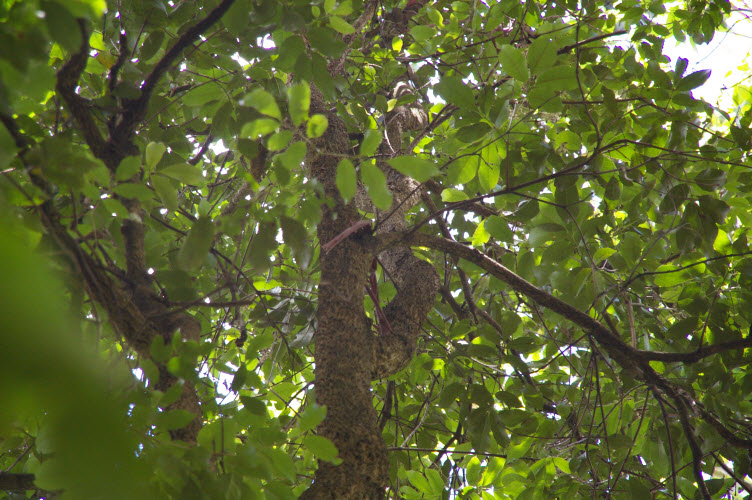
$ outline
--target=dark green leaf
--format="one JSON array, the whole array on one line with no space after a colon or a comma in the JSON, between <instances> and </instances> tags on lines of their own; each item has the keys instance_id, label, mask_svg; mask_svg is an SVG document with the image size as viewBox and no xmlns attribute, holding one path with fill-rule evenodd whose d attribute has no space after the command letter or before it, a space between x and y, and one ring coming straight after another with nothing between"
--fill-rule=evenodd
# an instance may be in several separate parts
<instances>
[{"instance_id":1,"label":"dark green leaf","mask_svg":"<svg viewBox=\"0 0 752 500\"><path fill-rule=\"evenodd\" d=\"M525 56L521 50L511 45L503 45L499 50L499 61L502 65L502 69L509 75L515 79L523 83L527 81L529 77L528 69Z\"/></svg>"},{"instance_id":2,"label":"dark green leaf","mask_svg":"<svg viewBox=\"0 0 752 500\"><path fill-rule=\"evenodd\" d=\"M440 82L435 86L435 90L441 97L445 99L447 103L455 105L461 108L470 109L475 109L475 99L471 88L458 76L447 76L442 78Z\"/></svg>"},{"instance_id":3,"label":"dark green leaf","mask_svg":"<svg viewBox=\"0 0 752 500\"><path fill-rule=\"evenodd\" d=\"M213 242L215 229L211 219L206 217L201 217L194 222L188 235L184 243L180 248L177 261L179 266L183 269L190 271L195 270L201 266L204 262Z\"/></svg>"},{"instance_id":4,"label":"dark green leaf","mask_svg":"<svg viewBox=\"0 0 752 500\"><path fill-rule=\"evenodd\" d=\"M711 70L699 70L701 71L694 72L684 77L678 82L676 86L676 90L680 92L685 92L693 89L698 87L702 85L709 79L711 74Z\"/></svg>"}]
</instances>

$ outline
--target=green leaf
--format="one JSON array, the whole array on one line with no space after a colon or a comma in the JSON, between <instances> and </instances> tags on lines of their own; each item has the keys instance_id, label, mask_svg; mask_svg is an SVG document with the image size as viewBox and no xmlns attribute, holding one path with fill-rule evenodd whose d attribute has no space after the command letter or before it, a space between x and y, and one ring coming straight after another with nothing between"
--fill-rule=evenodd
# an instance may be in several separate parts
<instances>
[{"instance_id":1,"label":"green leaf","mask_svg":"<svg viewBox=\"0 0 752 500\"><path fill-rule=\"evenodd\" d=\"M435 176L440 173L434 162L434 161L413 156L399 156L387 161L391 166L401 173L422 183Z\"/></svg>"},{"instance_id":2,"label":"green leaf","mask_svg":"<svg viewBox=\"0 0 752 500\"><path fill-rule=\"evenodd\" d=\"M253 91L240 100L239 104L252 107L263 114L281 121L281 114L276 101L272 95L263 89L259 88Z\"/></svg>"},{"instance_id":3,"label":"green leaf","mask_svg":"<svg viewBox=\"0 0 752 500\"><path fill-rule=\"evenodd\" d=\"M481 162L478 169L477 175L482 189L487 192L492 191L498 183L500 172L500 166L498 163L490 164L486 162Z\"/></svg>"},{"instance_id":4,"label":"green leaf","mask_svg":"<svg viewBox=\"0 0 752 500\"><path fill-rule=\"evenodd\" d=\"M315 429L324 419L327 413L326 406L320 406L314 403L306 406L305 410L299 414L298 426L303 431L307 431Z\"/></svg>"},{"instance_id":5,"label":"green leaf","mask_svg":"<svg viewBox=\"0 0 752 500\"><path fill-rule=\"evenodd\" d=\"M357 189L357 175L355 169L350 161L345 158L340 161L337 168L336 179L336 185L341 195L345 200L347 202L354 197Z\"/></svg>"},{"instance_id":6,"label":"green leaf","mask_svg":"<svg viewBox=\"0 0 752 500\"><path fill-rule=\"evenodd\" d=\"M195 271L203 264L214 240L215 228L210 218L206 217L200 217L194 222L184 243L180 248L178 253L177 262L180 268L190 271Z\"/></svg>"},{"instance_id":7,"label":"green leaf","mask_svg":"<svg viewBox=\"0 0 752 500\"><path fill-rule=\"evenodd\" d=\"M429 482L426 478L421 472L413 470L407 470L405 473L412 486L422 493L429 494L431 489Z\"/></svg>"},{"instance_id":8,"label":"green leaf","mask_svg":"<svg viewBox=\"0 0 752 500\"><path fill-rule=\"evenodd\" d=\"M138 174L141 166L141 160L139 156L128 156L122 160L116 171L115 177L116 181L125 181L129 180L137 174Z\"/></svg>"},{"instance_id":9,"label":"green leaf","mask_svg":"<svg viewBox=\"0 0 752 500\"><path fill-rule=\"evenodd\" d=\"M275 66L284 71L288 72L293 71L298 59L306 50L306 46L301 37L296 35L288 37L284 40L279 48L279 58L274 62Z\"/></svg>"},{"instance_id":10,"label":"green leaf","mask_svg":"<svg viewBox=\"0 0 752 500\"><path fill-rule=\"evenodd\" d=\"M555 67L547 69L539 76L536 82L536 87L550 85L559 90L568 90L577 88L577 81L574 68L570 66L555 66Z\"/></svg>"},{"instance_id":11,"label":"green leaf","mask_svg":"<svg viewBox=\"0 0 752 500\"><path fill-rule=\"evenodd\" d=\"M364 134L364 138L361 144L360 149L360 155L363 156L369 157L374 155L382 141L382 132L378 130L372 129L367 129Z\"/></svg>"},{"instance_id":12,"label":"green leaf","mask_svg":"<svg viewBox=\"0 0 752 500\"><path fill-rule=\"evenodd\" d=\"M680 80L676 86L676 90L680 92L685 92L701 86L709 79L711 74L711 70L702 70L694 72L684 77Z\"/></svg>"},{"instance_id":13,"label":"green leaf","mask_svg":"<svg viewBox=\"0 0 752 500\"><path fill-rule=\"evenodd\" d=\"M429 483L429 489L428 491L429 495L436 497L440 497L444 491L444 482L440 474L437 470L433 469L426 469L426 477Z\"/></svg>"},{"instance_id":14,"label":"green leaf","mask_svg":"<svg viewBox=\"0 0 752 500\"><path fill-rule=\"evenodd\" d=\"M157 173L174 179L189 185L202 185L205 181L205 180L200 170L196 167L187 163L179 163L167 167L156 172Z\"/></svg>"},{"instance_id":15,"label":"green leaf","mask_svg":"<svg viewBox=\"0 0 752 500\"><path fill-rule=\"evenodd\" d=\"M491 236L489 232L484 228L484 222L480 222L476 228L473 234L471 242L473 246L477 247L481 247L489 241Z\"/></svg>"},{"instance_id":16,"label":"green leaf","mask_svg":"<svg viewBox=\"0 0 752 500\"><path fill-rule=\"evenodd\" d=\"M393 197L391 192L386 185L386 178L383 172L372 162L367 162L360 165L361 179L369 196L376 207L382 210L388 210L391 206Z\"/></svg>"},{"instance_id":17,"label":"green leaf","mask_svg":"<svg viewBox=\"0 0 752 500\"><path fill-rule=\"evenodd\" d=\"M300 168L305 158L307 150L306 143L302 141L297 141L289 146L285 152L278 156L279 159L288 170L293 171Z\"/></svg>"},{"instance_id":18,"label":"green leaf","mask_svg":"<svg viewBox=\"0 0 752 500\"><path fill-rule=\"evenodd\" d=\"M177 211L178 207L178 195L177 190L167 178L159 176L153 176L149 179L149 183L154 189L166 208L171 212Z\"/></svg>"},{"instance_id":19,"label":"green leaf","mask_svg":"<svg viewBox=\"0 0 752 500\"><path fill-rule=\"evenodd\" d=\"M237 37L249 28L249 17L253 7L250 0L236 0L226 13L222 18L222 22L228 29L228 31Z\"/></svg>"},{"instance_id":20,"label":"green leaf","mask_svg":"<svg viewBox=\"0 0 752 500\"><path fill-rule=\"evenodd\" d=\"M159 142L151 142L146 146L145 157L145 166L147 172L152 172L155 168L163 156L166 151L166 147L163 143Z\"/></svg>"},{"instance_id":21,"label":"green leaf","mask_svg":"<svg viewBox=\"0 0 752 500\"><path fill-rule=\"evenodd\" d=\"M266 405L262 399L257 397L252 397L240 395L240 400L243 405L244 409L255 415L266 415L267 412Z\"/></svg>"},{"instance_id":22,"label":"green leaf","mask_svg":"<svg viewBox=\"0 0 752 500\"><path fill-rule=\"evenodd\" d=\"M458 76L444 76L441 80L435 87L435 91L449 104L453 104L461 108L470 109L475 109L475 99L472 89Z\"/></svg>"},{"instance_id":23,"label":"green leaf","mask_svg":"<svg viewBox=\"0 0 752 500\"><path fill-rule=\"evenodd\" d=\"M248 376L248 371L245 363L241 363L238 369L235 373L231 385L231 389L234 393L240 391L243 387Z\"/></svg>"},{"instance_id":24,"label":"green leaf","mask_svg":"<svg viewBox=\"0 0 752 500\"><path fill-rule=\"evenodd\" d=\"M503 45L499 51L499 61L502 65L502 69L509 75L520 82L526 82L529 77L528 69L525 56L521 50L511 45Z\"/></svg>"},{"instance_id":25,"label":"green leaf","mask_svg":"<svg viewBox=\"0 0 752 500\"><path fill-rule=\"evenodd\" d=\"M143 61L147 61L153 57L161 47L165 36L165 31L157 30L159 31L152 31L144 40L138 52L139 59Z\"/></svg>"},{"instance_id":26,"label":"green leaf","mask_svg":"<svg viewBox=\"0 0 752 500\"><path fill-rule=\"evenodd\" d=\"M447 202L455 202L464 201L470 198L468 196L464 191L462 191L452 188L447 188L442 191L441 196L442 201Z\"/></svg>"},{"instance_id":27,"label":"green leaf","mask_svg":"<svg viewBox=\"0 0 752 500\"><path fill-rule=\"evenodd\" d=\"M153 197L152 192L145 186L141 184L127 183L123 183L113 187L113 193L128 199L137 199L143 202L149 202Z\"/></svg>"},{"instance_id":28,"label":"green leaf","mask_svg":"<svg viewBox=\"0 0 752 500\"><path fill-rule=\"evenodd\" d=\"M6 167L16 155L19 148L17 147L13 138L5 126L0 127L0 168Z\"/></svg>"},{"instance_id":29,"label":"green leaf","mask_svg":"<svg viewBox=\"0 0 752 500\"><path fill-rule=\"evenodd\" d=\"M305 251L308 244L306 240L308 234L303 224L299 221L290 217L282 216L280 219L280 224L283 234L283 242L291 248L294 255L301 256Z\"/></svg>"},{"instance_id":30,"label":"green leaf","mask_svg":"<svg viewBox=\"0 0 752 500\"><path fill-rule=\"evenodd\" d=\"M308 115L310 104L310 86L306 83L299 83L294 85L287 90L289 111L292 122L297 127L308 119Z\"/></svg>"},{"instance_id":31,"label":"green leaf","mask_svg":"<svg viewBox=\"0 0 752 500\"><path fill-rule=\"evenodd\" d=\"M462 127L457 131L456 136L458 140L467 143L473 143L486 137L488 133L492 128L491 125L484 122L479 122L474 124Z\"/></svg>"},{"instance_id":32,"label":"green leaf","mask_svg":"<svg viewBox=\"0 0 752 500\"><path fill-rule=\"evenodd\" d=\"M287 147L293 135L292 131L288 130L281 130L274 133L267 141L267 148L271 151L280 151Z\"/></svg>"},{"instance_id":33,"label":"green leaf","mask_svg":"<svg viewBox=\"0 0 752 500\"><path fill-rule=\"evenodd\" d=\"M304 446L313 453L316 458L326 461L333 462L337 459L338 451L335 445L328 439L324 437L315 435L308 435L304 440Z\"/></svg>"},{"instance_id":34,"label":"green leaf","mask_svg":"<svg viewBox=\"0 0 752 500\"><path fill-rule=\"evenodd\" d=\"M484 225L487 231L498 241L502 241L511 243L513 240L513 234L507 222L499 216L490 216L484 221Z\"/></svg>"},{"instance_id":35,"label":"green leaf","mask_svg":"<svg viewBox=\"0 0 752 500\"><path fill-rule=\"evenodd\" d=\"M317 138L322 136L325 132L328 126L328 120L326 116L322 114L316 114L311 116L307 123L306 133L309 138Z\"/></svg>"},{"instance_id":36,"label":"green leaf","mask_svg":"<svg viewBox=\"0 0 752 500\"><path fill-rule=\"evenodd\" d=\"M564 473L567 474L571 474L570 465L569 467L569 462L563 458L559 457L553 457L553 461L556 467Z\"/></svg>"},{"instance_id":37,"label":"green leaf","mask_svg":"<svg viewBox=\"0 0 752 500\"><path fill-rule=\"evenodd\" d=\"M271 261L269 255L277 246L276 235L277 237L277 224L272 221L259 223L257 234L254 235L248 249L248 261L252 268L257 269L264 269L268 267Z\"/></svg>"},{"instance_id":38,"label":"green leaf","mask_svg":"<svg viewBox=\"0 0 752 500\"><path fill-rule=\"evenodd\" d=\"M478 166L478 161L476 157L465 157L461 158L457 158L453 163L451 163L447 171L447 180L450 185L465 184L471 181L475 177Z\"/></svg>"},{"instance_id":39,"label":"green leaf","mask_svg":"<svg viewBox=\"0 0 752 500\"><path fill-rule=\"evenodd\" d=\"M57 2L47 1L43 1L40 6L44 12L44 19L51 36L59 44L68 51L72 53L78 52L81 47L82 43L81 31L75 18L70 11Z\"/></svg>"},{"instance_id":40,"label":"green leaf","mask_svg":"<svg viewBox=\"0 0 752 500\"><path fill-rule=\"evenodd\" d=\"M723 170L715 168L705 169L694 178L694 182L702 189L706 191L715 191L724 186L726 182L726 172Z\"/></svg>"},{"instance_id":41,"label":"green leaf","mask_svg":"<svg viewBox=\"0 0 752 500\"><path fill-rule=\"evenodd\" d=\"M330 25L338 32L344 35L355 33L354 27L338 16L334 15L329 18Z\"/></svg>"},{"instance_id":42,"label":"green leaf","mask_svg":"<svg viewBox=\"0 0 752 500\"><path fill-rule=\"evenodd\" d=\"M531 74L535 75L539 75L544 71L551 67L556 58L556 47L552 40L545 36L540 36L533 41L528 50L527 57L528 66Z\"/></svg>"},{"instance_id":43,"label":"green leaf","mask_svg":"<svg viewBox=\"0 0 752 500\"><path fill-rule=\"evenodd\" d=\"M241 130L240 136L243 138L257 139L276 131L279 127L279 123L277 120L269 118L260 118L244 124Z\"/></svg>"},{"instance_id":44,"label":"green leaf","mask_svg":"<svg viewBox=\"0 0 752 500\"><path fill-rule=\"evenodd\" d=\"M657 286L666 287L670 287L678 285L686 281L686 273L685 271L670 264L659 266L655 272L663 274L656 274L654 281Z\"/></svg>"},{"instance_id":45,"label":"green leaf","mask_svg":"<svg viewBox=\"0 0 752 500\"><path fill-rule=\"evenodd\" d=\"M170 410L157 414L156 423L157 427L166 430L175 430L183 428L192 422L197 416L187 410L179 409L174 410Z\"/></svg>"},{"instance_id":46,"label":"green leaf","mask_svg":"<svg viewBox=\"0 0 752 500\"><path fill-rule=\"evenodd\" d=\"M181 103L187 106L198 107L213 101L225 99L227 97L223 89L218 85L212 82L210 82L195 86L182 96Z\"/></svg>"},{"instance_id":47,"label":"green leaf","mask_svg":"<svg viewBox=\"0 0 752 500\"><path fill-rule=\"evenodd\" d=\"M466 478L469 484L473 485L477 485L479 483L481 476L481 468L480 461L477 456L473 456L467 464L466 469L467 474Z\"/></svg>"}]
</instances>

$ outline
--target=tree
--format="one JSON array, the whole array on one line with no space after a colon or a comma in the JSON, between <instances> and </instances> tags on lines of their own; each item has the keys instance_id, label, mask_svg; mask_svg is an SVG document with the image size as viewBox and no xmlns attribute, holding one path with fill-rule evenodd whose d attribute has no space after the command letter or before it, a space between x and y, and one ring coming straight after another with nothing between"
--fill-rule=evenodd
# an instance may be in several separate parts
<instances>
[{"instance_id":1,"label":"tree","mask_svg":"<svg viewBox=\"0 0 752 500\"><path fill-rule=\"evenodd\" d=\"M748 372L752 342L752 261L747 234L752 226L751 89L735 85L732 111L692 96L711 74L663 51L667 37L688 44L707 44L736 12L729 2L476 2L365 0L5 1L0 8L0 160L2 348L0 352L0 488L15 498L566 498L743 498L752 493L752 376Z\"/></svg>"}]
</instances>

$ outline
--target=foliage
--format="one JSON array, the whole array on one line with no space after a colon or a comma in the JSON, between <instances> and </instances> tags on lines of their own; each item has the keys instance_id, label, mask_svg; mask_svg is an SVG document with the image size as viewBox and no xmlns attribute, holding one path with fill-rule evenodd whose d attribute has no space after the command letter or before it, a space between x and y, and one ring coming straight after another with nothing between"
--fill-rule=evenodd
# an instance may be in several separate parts
<instances>
[{"instance_id":1,"label":"foliage","mask_svg":"<svg viewBox=\"0 0 752 500\"><path fill-rule=\"evenodd\" d=\"M312 82L347 127L352 153L338 162L335 186L347 201L364 191L378 210L390 209L394 196L378 157L389 112L416 103L428 111L429 126L404 133L403 150L388 165L424 184L425 196L407 215L414 251L441 274L442 286L409 367L371 386L390 465L389 498L719 498L750 496L752 443L752 377L748 369L752 344L751 149L752 90L737 85L732 109L722 109L693 96L710 72L663 53L665 38L698 44L710 42L733 10L729 2L491 2L323 0L75 1L5 1L0 4L0 184L1 234L0 471L35 474L36 490L12 493L12 498L37 498L62 489L62 498L295 498L309 487L318 461L338 463L337 448L314 431L329 410L314 403L314 362L322 209L333 204L306 164L333 122L313 108ZM378 297L385 304L399 292L379 267ZM536 286L539 296L503 273L493 262ZM200 400L200 416L182 402L190 392ZM365 310L377 324L378 309L364 293ZM400 78L414 89L400 96L392 91ZM359 23L369 5L375 16Z\"/></svg>"}]
</instances>

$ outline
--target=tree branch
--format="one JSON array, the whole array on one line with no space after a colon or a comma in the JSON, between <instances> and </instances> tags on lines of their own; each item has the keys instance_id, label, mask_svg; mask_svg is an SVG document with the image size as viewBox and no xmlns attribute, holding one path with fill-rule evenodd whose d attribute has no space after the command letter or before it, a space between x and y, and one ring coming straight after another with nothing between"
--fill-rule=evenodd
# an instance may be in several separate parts
<instances>
[{"instance_id":1,"label":"tree branch","mask_svg":"<svg viewBox=\"0 0 752 500\"><path fill-rule=\"evenodd\" d=\"M137 99L128 101L123 114L123 119L116 129L114 134L119 141L129 141L136 127L144 118L149 100L158 82L186 48L198 40L199 36L218 21L231 7L235 0L224 0L205 17L205 18L186 30L161 59L157 63L145 79L141 89L141 94Z\"/></svg>"},{"instance_id":2,"label":"tree branch","mask_svg":"<svg viewBox=\"0 0 752 500\"><path fill-rule=\"evenodd\" d=\"M89 109L88 101L76 93L76 88L81 75L86 66L89 55L89 38L85 20L79 18L78 22L82 38L82 43L78 52L74 53L58 72L57 77L56 89L66 103L71 114L78 125L87 143L95 156L103 160L110 169L114 168L107 160L105 142Z\"/></svg>"}]
</instances>

